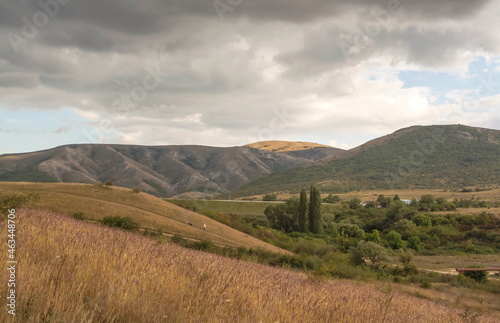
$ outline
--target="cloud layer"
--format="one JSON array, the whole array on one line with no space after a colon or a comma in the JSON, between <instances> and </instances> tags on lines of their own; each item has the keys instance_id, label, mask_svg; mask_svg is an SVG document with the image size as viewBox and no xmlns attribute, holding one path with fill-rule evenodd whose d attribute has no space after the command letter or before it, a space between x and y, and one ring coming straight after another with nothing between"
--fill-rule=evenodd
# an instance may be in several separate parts
<instances>
[{"instance_id":1,"label":"cloud layer","mask_svg":"<svg viewBox=\"0 0 500 323\"><path fill-rule=\"evenodd\" d=\"M60 118L50 124L48 131L67 137L69 121L74 132L68 140L82 142L111 142L142 144L174 144L241 145L251 141L271 139L304 140L349 147L413 124L462 123L500 129L498 110L500 84L499 69L500 37L496 31L500 26L496 14L500 5L493 1L443 0L439 1L381 0L332 1L236 0L199 1L189 0L106 1L44 0L37 1L0 2L0 79L0 109L5 117L0 126L1 135L30 132L29 125L12 127L6 120L20 111L71 111L75 119ZM400 71L421 71L430 79L435 72L446 72L456 79L473 85L466 88L455 88L445 85L437 92L429 86L408 87ZM485 58L485 65L478 69L470 68L480 57ZM19 138L15 149L29 149ZM0 152L11 151L13 146L0 147Z\"/></svg>"}]
</instances>

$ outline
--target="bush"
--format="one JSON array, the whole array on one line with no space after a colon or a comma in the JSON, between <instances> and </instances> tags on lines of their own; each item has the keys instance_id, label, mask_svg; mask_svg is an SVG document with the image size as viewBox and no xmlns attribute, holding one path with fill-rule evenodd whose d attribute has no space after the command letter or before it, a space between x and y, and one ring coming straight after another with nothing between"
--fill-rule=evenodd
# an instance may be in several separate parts
<instances>
[{"instance_id":1,"label":"bush","mask_svg":"<svg viewBox=\"0 0 500 323\"><path fill-rule=\"evenodd\" d=\"M186 243L187 241L186 239L181 236L177 235L173 235L175 236L172 236L171 241L172 242L176 244L178 244L182 245Z\"/></svg>"},{"instance_id":2,"label":"bush","mask_svg":"<svg viewBox=\"0 0 500 323\"><path fill-rule=\"evenodd\" d=\"M27 195L28 196L21 194L16 194L0 196L0 212L3 214L8 213L6 212L10 209L15 209L20 207L31 201L36 201L40 198L39 197L38 193L31 193Z\"/></svg>"},{"instance_id":3,"label":"bush","mask_svg":"<svg viewBox=\"0 0 500 323\"><path fill-rule=\"evenodd\" d=\"M188 247L194 249L204 251L212 251L210 250L214 249L214 244L212 241L208 240L201 240L203 241L195 242L191 243Z\"/></svg>"},{"instance_id":4,"label":"bush","mask_svg":"<svg viewBox=\"0 0 500 323\"><path fill-rule=\"evenodd\" d=\"M487 277L488 273L487 271L465 271L467 272L463 272L463 275L476 281L477 282L483 283L487 281ZM480 268L482 267L476 266L471 266L468 268Z\"/></svg>"},{"instance_id":5,"label":"bush","mask_svg":"<svg viewBox=\"0 0 500 323\"><path fill-rule=\"evenodd\" d=\"M265 194L263 197L263 201L277 201L277 194L273 193L268 193L270 194Z\"/></svg>"},{"instance_id":6,"label":"bush","mask_svg":"<svg viewBox=\"0 0 500 323\"><path fill-rule=\"evenodd\" d=\"M109 216L102 219L101 222L103 224L111 227L115 227L120 228L126 230L134 230L138 228L139 227L138 223L137 223L130 218L128 217L113 216Z\"/></svg>"},{"instance_id":7,"label":"bush","mask_svg":"<svg viewBox=\"0 0 500 323\"><path fill-rule=\"evenodd\" d=\"M401 250L398 255L399 257L399 259L405 267L408 267L413 259L413 253L409 250Z\"/></svg>"},{"instance_id":8,"label":"bush","mask_svg":"<svg viewBox=\"0 0 500 323\"><path fill-rule=\"evenodd\" d=\"M430 226L432 225L432 221L430 217L423 215L416 215L418 216L413 217L412 221L418 226Z\"/></svg>"},{"instance_id":9,"label":"bush","mask_svg":"<svg viewBox=\"0 0 500 323\"><path fill-rule=\"evenodd\" d=\"M84 213L82 212L77 212L73 213L72 217L79 220L84 220L85 218Z\"/></svg>"},{"instance_id":10,"label":"bush","mask_svg":"<svg viewBox=\"0 0 500 323\"><path fill-rule=\"evenodd\" d=\"M132 189L132 192L135 193L140 193L141 191L141 189L137 188Z\"/></svg>"}]
</instances>

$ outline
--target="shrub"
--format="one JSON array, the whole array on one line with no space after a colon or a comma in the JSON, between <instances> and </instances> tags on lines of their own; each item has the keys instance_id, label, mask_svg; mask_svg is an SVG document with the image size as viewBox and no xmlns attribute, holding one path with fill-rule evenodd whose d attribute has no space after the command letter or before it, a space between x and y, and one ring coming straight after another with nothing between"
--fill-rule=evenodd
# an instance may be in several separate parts
<instances>
[{"instance_id":1,"label":"shrub","mask_svg":"<svg viewBox=\"0 0 500 323\"><path fill-rule=\"evenodd\" d=\"M79 220L84 220L85 218L84 213L82 212L77 212L73 213L72 217Z\"/></svg>"},{"instance_id":2,"label":"shrub","mask_svg":"<svg viewBox=\"0 0 500 323\"><path fill-rule=\"evenodd\" d=\"M105 185L108 186L112 186L113 184L113 182L108 180L108 181L105 182Z\"/></svg>"},{"instance_id":3,"label":"shrub","mask_svg":"<svg viewBox=\"0 0 500 323\"><path fill-rule=\"evenodd\" d=\"M38 193L31 193L27 195L28 196L21 194L14 194L10 195L0 196L0 212L3 214L7 213L7 210L11 209L15 209L20 207L31 201L36 201L40 198L39 197Z\"/></svg>"},{"instance_id":4,"label":"shrub","mask_svg":"<svg viewBox=\"0 0 500 323\"><path fill-rule=\"evenodd\" d=\"M463 273L464 276L472 279L476 281L477 282L483 283L487 281L487 277L488 273L487 271L467 271ZM480 268L482 267L476 266L469 266L469 268Z\"/></svg>"},{"instance_id":5,"label":"shrub","mask_svg":"<svg viewBox=\"0 0 500 323\"><path fill-rule=\"evenodd\" d=\"M263 197L263 201L277 201L277 194L275 193L268 193L270 194L265 194Z\"/></svg>"},{"instance_id":6,"label":"shrub","mask_svg":"<svg viewBox=\"0 0 500 323\"><path fill-rule=\"evenodd\" d=\"M432 225L432 221L430 217L423 215L418 215L414 217L413 217L412 221L418 226L430 226Z\"/></svg>"},{"instance_id":7,"label":"shrub","mask_svg":"<svg viewBox=\"0 0 500 323\"><path fill-rule=\"evenodd\" d=\"M187 241L186 239L181 236L177 235L174 235L173 237L172 235L171 242L182 245L186 243Z\"/></svg>"},{"instance_id":8,"label":"shrub","mask_svg":"<svg viewBox=\"0 0 500 323\"><path fill-rule=\"evenodd\" d=\"M132 189L132 192L135 193L140 193L141 191L141 189L137 188Z\"/></svg>"},{"instance_id":9,"label":"shrub","mask_svg":"<svg viewBox=\"0 0 500 323\"><path fill-rule=\"evenodd\" d=\"M120 228L126 230L134 230L138 228L139 227L138 223L137 223L130 218L129 217L111 216L107 216L109 217L104 217L101 221L102 224L112 227L115 227Z\"/></svg>"},{"instance_id":10,"label":"shrub","mask_svg":"<svg viewBox=\"0 0 500 323\"><path fill-rule=\"evenodd\" d=\"M399 257L399 259L405 267L409 266L411 261L413 260L413 253L409 250L401 250L398 255Z\"/></svg>"}]
</instances>

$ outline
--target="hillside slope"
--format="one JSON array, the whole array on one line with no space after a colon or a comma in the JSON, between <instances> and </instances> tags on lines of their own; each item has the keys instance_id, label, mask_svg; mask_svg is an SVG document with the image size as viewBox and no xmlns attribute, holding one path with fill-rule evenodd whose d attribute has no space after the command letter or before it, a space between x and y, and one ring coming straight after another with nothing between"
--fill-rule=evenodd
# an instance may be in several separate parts
<instances>
[{"instance_id":1,"label":"hillside slope","mask_svg":"<svg viewBox=\"0 0 500 323\"><path fill-rule=\"evenodd\" d=\"M297 158L302 158L315 161L321 159L331 156L335 156L345 151L345 150L325 145L315 143L305 142L283 141L263 141L245 145L247 147L248 147L275 152Z\"/></svg>"},{"instance_id":2,"label":"hillside slope","mask_svg":"<svg viewBox=\"0 0 500 323\"><path fill-rule=\"evenodd\" d=\"M89 220L99 220L106 216L127 216L139 223L141 227L165 232L199 240L210 240L218 244L233 247L259 248L273 252L284 253L288 252L222 224L198 213L192 212L150 195L143 193L135 193L128 189L117 187L109 187L84 184L52 183L0 183L0 194L21 194L38 193L40 199L34 203L32 207L46 209L61 214L71 215L80 212ZM207 230L203 229L203 224L207 224Z\"/></svg>"},{"instance_id":3,"label":"hillside slope","mask_svg":"<svg viewBox=\"0 0 500 323\"><path fill-rule=\"evenodd\" d=\"M447 125L443 126L416 126L399 130L392 134L374 140L350 150L321 160L310 166L299 167L283 171L263 177L245 185L238 191L238 195L247 195L273 191L296 191L311 184L317 184L325 191L345 191L361 189L426 188L460 188L466 186L500 183L500 131L459 125Z\"/></svg>"},{"instance_id":4,"label":"hillside slope","mask_svg":"<svg viewBox=\"0 0 500 323\"><path fill-rule=\"evenodd\" d=\"M0 155L0 181L60 182L91 183L111 180L118 186L141 189L155 195L164 197L191 191L203 192L209 194L231 191L250 181L274 172L311 163L313 159L306 156L292 156L246 147L229 147L225 148L201 146L162 146L92 145L69 145L32 153Z\"/></svg>"},{"instance_id":5,"label":"hillside slope","mask_svg":"<svg viewBox=\"0 0 500 323\"><path fill-rule=\"evenodd\" d=\"M47 212L19 210L18 215L23 234L19 235L18 242L21 247L16 255L23 265L17 270L18 285L16 299L18 309L14 321L5 310L0 313L0 322L119 322L123 323L160 322L397 322L471 322L471 317L476 321L485 323L498 322L497 317L464 309L459 300L450 306L424 299L422 289L415 293L418 297L407 296L386 286L342 280L328 280L310 279L303 273L225 258L179 247L170 243L158 244L149 239L118 230L97 226ZM0 294L7 295L8 284L0 284ZM1 280L7 282L9 271L1 270ZM3 243L0 251L7 255L7 244ZM0 228L6 230L4 221Z\"/></svg>"}]
</instances>

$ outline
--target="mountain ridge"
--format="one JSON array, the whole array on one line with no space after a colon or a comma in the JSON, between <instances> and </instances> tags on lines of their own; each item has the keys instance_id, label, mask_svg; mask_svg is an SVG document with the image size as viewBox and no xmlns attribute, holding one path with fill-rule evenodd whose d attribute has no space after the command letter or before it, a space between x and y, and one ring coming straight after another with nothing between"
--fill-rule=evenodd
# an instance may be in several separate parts
<instances>
[{"instance_id":1,"label":"mountain ridge","mask_svg":"<svg viewBox=\"0 0 500 323\"><path fill-rule=\"evenodd\" d=\"M431 126L414 126L401 129L391 134L374 139L350 150L324 158L310 165L305 165L264 176L243 186L236 192L237 196L257 193L265 193L261 188L265 188L269 191L286 191L295 192L312 184L320 186L324 191L339 192L362 189L423 188L443 188L500 183L500 130L456 125L435 125Z\"/></svg>"},{"instance_id":2,"label":"mountain ridge","mask_svg":"<svg viewBox=\"0 0 500 323\"><path fill-rule=\"evenodd\" d=\"M298 156L273 152L247 147L215 147L196 145L178 145L152 146L101 144L70 144L36 152L0 155L0 181L67 182L90 183L112 181L117 185L132 188L138 188L159 196L170 196L184 192L197 191L210 195L232 191L245 183L264 175L281 170L311 163L315 160L337 151L322 152L310 152L310 156L303 152Z\"/></svg>"}]
</instances>

